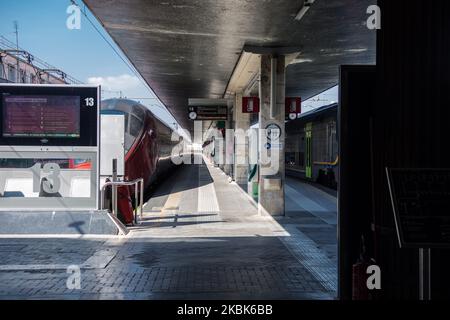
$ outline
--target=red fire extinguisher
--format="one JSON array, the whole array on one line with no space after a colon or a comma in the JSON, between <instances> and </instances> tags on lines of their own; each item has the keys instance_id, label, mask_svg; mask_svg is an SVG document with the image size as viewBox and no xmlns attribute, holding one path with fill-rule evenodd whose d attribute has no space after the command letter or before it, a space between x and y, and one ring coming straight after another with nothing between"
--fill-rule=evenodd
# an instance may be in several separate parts
<instances>
[{"instance_id":1,"label":"red fire extinguisher","mask_svg":"<svg viewBox=\"0 0 450 320\"><path fill-rule=\"evenodd\" d=\"M364 238L362 235L361 240L360 251L360 255L357 261L352 267L352 300L371 300L372 298L369 290L367 286L367 270L369 266L375 264L375 261L367 256Z\"/></svg>"},{"instance_id":2,"label":"red fire extinguisher","mask_svg":"<svg viewBox=\"0 0 450 320\"><path fill-rule=\"evenodd\" d=\"M128 224L132 224L134 220L132 202L129 188L124 186L118 188L118 193L117 191L118 199L118 216L121 221L125 224L128 225Z\"/></svg>"}]
</instances>

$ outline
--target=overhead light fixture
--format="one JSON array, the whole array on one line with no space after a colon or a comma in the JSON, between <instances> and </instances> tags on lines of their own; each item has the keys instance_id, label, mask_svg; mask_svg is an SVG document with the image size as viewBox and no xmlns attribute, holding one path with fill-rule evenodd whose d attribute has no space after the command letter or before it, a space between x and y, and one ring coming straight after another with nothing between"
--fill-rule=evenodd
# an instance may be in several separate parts
<instances>
[{"instance_id":1,"label":"overhead light fixture","mask_svg":"<svg viewBox=\"0 0 450 320\"><path fill-rule=\"evenodd\" d=\"M366 48L355 48L353 49L349 49L345 50L345 52L356 53L360 53L368 51L368 49Z\"/></svg>"},{"instance_id":2,"label":"overhead light fixture","mask_svg":"<svg viewBox=\"0 0 450 320\"><path fill-rule=\"evenodd\" d=\"M292 64L309 63L314 61L314 60L307 58L297 58L293 60L288 64Z\"/></svg>"},{"instance_id":3,"label":"overhead light fixture","mask_svg":"<svg viewBox=\"0 0 450 320\"><path fill-rule=\"evenodd\" d=\"M312 4L313 4L315 0L305 0L303 5L299 12L297 14L295 18L295 20L300 21L306 13L310 8Z\"/></svg>"}]
</instances>

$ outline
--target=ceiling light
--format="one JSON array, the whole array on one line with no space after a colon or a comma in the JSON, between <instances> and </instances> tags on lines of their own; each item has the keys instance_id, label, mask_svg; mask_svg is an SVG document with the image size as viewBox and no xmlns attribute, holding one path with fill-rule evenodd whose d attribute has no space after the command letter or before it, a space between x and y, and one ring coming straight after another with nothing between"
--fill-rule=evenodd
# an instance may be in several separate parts
<instances>
[{"instance_id":1,"label":"ceiling light","mask_svg":"<svg viewBox=\"0 0 450 320\"><path fill-rule=\"evenodd\" d=\"M304 58L296 58L298 59L294 59L290 64L294 64L305 63L313 62L313 60L312 59Z\"/></svg>"},{"instance_id":2,"label":"ceiling light","mask_svg":"<svg viewBox=\"0 0 450 320\"><path fill-rule=\"evenodd\" d=\"M346 52L355 53L359 53L368 51L368 49L366 48L356 48L354 49L349 49L345 50Z\"/></svg>"}]
</instances>

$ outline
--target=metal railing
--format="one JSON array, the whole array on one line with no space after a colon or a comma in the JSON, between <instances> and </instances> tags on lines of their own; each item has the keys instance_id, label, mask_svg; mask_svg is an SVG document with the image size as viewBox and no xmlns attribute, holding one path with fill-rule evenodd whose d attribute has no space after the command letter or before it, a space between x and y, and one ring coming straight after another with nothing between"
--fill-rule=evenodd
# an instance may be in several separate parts
<instances>
[{"instance_id":1,"label":"metal railing","mask_svg":"<svg viewBox=\"0 0 450 320\"><path fill-rule=\"evenodd\" d=\"M101 203L100 207L103 211L104 207L105 197L105 192L106 188L110 186L115 188L121 186L134 186L135 190L135 204L136 206L134 216L134 221L137 225L138 221L137 214L139 209L140 218L142 219L143 213L143 204L144 184L144 180L145 179L142 178L131 181L107 182L102 186L101 191ZM117 201L118 197L113 195L112 204L112 211L113 215L117 217ZM114 191L111 193L114 195Z\"/></svg>"}]
</instances>

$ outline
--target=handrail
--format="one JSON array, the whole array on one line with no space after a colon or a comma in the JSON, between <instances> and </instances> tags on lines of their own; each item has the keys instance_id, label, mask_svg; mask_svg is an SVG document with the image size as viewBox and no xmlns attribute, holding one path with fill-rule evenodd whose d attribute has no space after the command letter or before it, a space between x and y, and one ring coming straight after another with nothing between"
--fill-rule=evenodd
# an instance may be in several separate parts
<instances>
[{"instance_id":1,"label":"handrail","mask_svg":"<svg viewBox=\"0 0 450 320\"><path fill-rule=\"evenodd\" d=\"M134 221L136 225L138 222L137 215L138 207L141 220L143 216L143 207L144 179L140 178L135 180L131 181L105 182L101 189L101 203L100 207L102 211L104 208L105 195L104 194L107 187L112 186L130 186L135 185L135 199L136 207L134 217ZM117 214L114 210L117 206L117 198L119 197L114 197L114 202L112 208L113 208L113 215L117 216ZM138 191L140 185L140 193ZM139 194L139 199L137 198ZM139 206L138 204L139 201Z\"/></svg>"},{"instance_id":2,"label":"handrail","mask_svg":"<svg viewBox=\"0 0 450 320\"><path fill-rule=\"evenodd\" d=\"M339 156L337 156L336 160L333 162L314 162L315 165L322 165L337 166L339 162Z\"/></svg>"}]
</instances>

